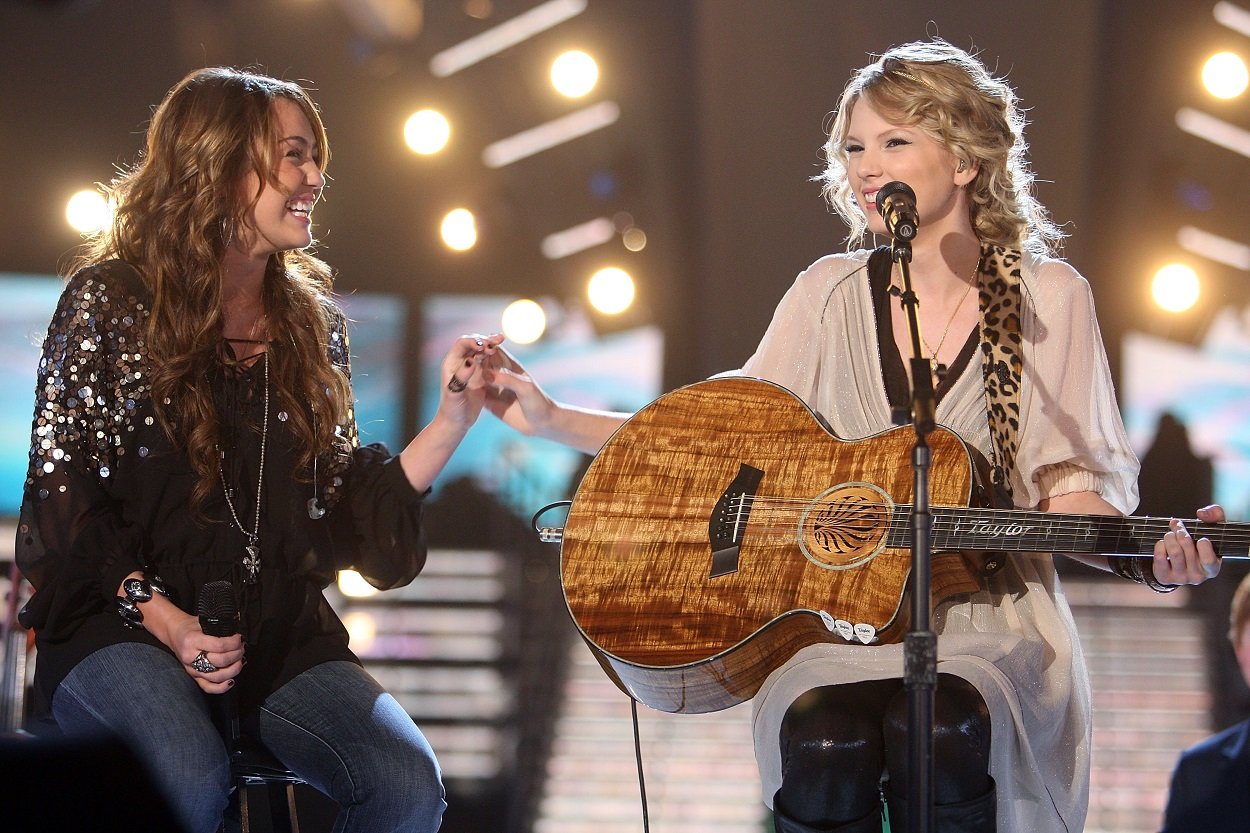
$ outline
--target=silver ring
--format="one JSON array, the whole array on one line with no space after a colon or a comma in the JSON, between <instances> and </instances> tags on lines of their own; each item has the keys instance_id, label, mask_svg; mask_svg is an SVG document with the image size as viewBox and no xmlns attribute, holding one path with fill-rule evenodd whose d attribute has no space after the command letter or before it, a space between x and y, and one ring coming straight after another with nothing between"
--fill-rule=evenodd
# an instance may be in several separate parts
<instances>
[{"instance_id":1,"label":"silver ring","mask_svg":"<svg viewBox=\"0 0 1250 833\"><path fill-rule=\"evenodd\" d=\"M216 666L208 660L206 651L201 650L195 658L190 664L193 669L203 674L208 674L218 670Z\"/></svg>"}]
</instances>

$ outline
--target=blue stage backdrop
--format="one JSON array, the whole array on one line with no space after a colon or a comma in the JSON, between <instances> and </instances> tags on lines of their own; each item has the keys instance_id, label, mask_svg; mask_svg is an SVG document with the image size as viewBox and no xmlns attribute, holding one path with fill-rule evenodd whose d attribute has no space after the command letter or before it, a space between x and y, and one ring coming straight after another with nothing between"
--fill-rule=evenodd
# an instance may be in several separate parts
<instances>
[{"instance_id":1,"label":"blue stage backdrop","mask_svg":"<svg viewBox=\"0 0 1250 833\"><path fill-rule=\"evenodd\" d=\"M599 336L583 309L544 299L540 300L548 319L548 330L537 342L527 345L505 344L553 397L585 407L632 412L658 397L662 380L663 338L659 327L645 326ZM495 495L518 516L526 520L545 504L570 497L571 481L586 461L585 456L556 443L522 436L487 413L483 415L449 463L435 488L458 478L470 478L481 489ZM515 297L474 295L437 295L427 298L422 307L423 340L421 374L421 416L423 424L434 415L442 383L440 361L456 337L469 333L490 334L499 331L502 312ZM558 525L559 514L549 518Z\"/></svg>"}]
</instances>

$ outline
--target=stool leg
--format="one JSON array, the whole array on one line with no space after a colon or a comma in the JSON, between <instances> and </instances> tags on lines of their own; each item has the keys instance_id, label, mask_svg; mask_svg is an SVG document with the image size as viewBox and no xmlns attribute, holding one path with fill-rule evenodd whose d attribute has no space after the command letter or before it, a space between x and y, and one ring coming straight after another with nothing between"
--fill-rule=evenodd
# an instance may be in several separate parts
<instances>
[{"instance_id":1,"label":"stool leg","mask_svg":"<svg viewBox=\"0 0 1250 833\"><path fill-rule=\"evenodd\" d=\"M295 785L272 782L266 785L266 796L269 806L269 816L271 823L271 830L275 833L281 833L286 830L292 833L298 833L298 817L295 800Z\"/></svg>"}]
</instances>

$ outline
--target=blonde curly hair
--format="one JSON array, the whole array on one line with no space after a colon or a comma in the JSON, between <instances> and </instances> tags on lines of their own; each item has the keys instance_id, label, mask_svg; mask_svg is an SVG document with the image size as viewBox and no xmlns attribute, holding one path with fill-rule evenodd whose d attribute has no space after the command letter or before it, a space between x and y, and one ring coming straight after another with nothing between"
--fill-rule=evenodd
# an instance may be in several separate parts
<instances>
[{"instance_id":1,"label":"blonde curly hair","mask_svg":"<svg viewBox=\"0 0 1250 833\"><path fill-rule=\"evenodd\" d=\"M976 57L940 39L897 46L882 54L877 61L855 72L841 95L824 154L827 166L815 180L823 182L822 195L850 227L849 244L856 245L866 234L867 221L857 203L847 173L846 138L854 105L863 97L885 120L918 127L979 171L968 187L970 223L982 242L1050 254L1064 235L1032 193L1033 176L1026 159L1027 146L1023 137L1025 120L1013 91L1005 81L995 78Z\"/></svg>"}]
</instances>

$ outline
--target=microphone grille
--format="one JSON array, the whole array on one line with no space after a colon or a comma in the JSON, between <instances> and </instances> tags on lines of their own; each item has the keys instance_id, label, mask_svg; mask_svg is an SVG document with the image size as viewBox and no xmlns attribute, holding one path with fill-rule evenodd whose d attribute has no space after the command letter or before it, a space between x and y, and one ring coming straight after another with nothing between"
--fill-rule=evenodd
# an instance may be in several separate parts
<instances>
[{"instance_id":1,"label":"microphone grille","mask_svg":"<svg viewBox=\"0 0 1250 833\"><path fill-rule=\"evenodd\" d=\"M236 633L238 616L233 584L227 580L206 582L201 588L197 601L197 614L204 632L216 636L227 636Z\"/></svg>"}]
</instances>

